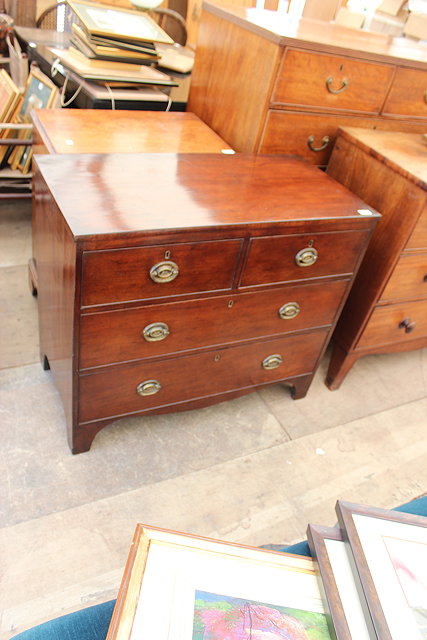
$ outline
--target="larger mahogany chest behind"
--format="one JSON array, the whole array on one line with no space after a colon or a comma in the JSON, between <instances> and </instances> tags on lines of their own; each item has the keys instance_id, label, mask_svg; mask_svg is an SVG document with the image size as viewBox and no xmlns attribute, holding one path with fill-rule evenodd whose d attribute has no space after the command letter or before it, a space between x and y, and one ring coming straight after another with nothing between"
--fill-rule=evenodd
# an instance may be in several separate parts
<instances>
[{"instance_id":1,"label":"larger mahogany chest behind","mask_svg":"<svg viewBox=\"0 0 427 640\"><path fill-rule=\"evenodd\" d=\"M40 241L38 262L40 339L42 362L50 367L64 404L71 450L75 453L87 450L97 432L112 421L124 416L184 410L219 402L276 382L288 383L297 399L306 393L379 215L349 191L319 170L302 161L284 157L206 154L110 154L105 155L35 156L33 223Z\"/></svg>"}]
</instances>

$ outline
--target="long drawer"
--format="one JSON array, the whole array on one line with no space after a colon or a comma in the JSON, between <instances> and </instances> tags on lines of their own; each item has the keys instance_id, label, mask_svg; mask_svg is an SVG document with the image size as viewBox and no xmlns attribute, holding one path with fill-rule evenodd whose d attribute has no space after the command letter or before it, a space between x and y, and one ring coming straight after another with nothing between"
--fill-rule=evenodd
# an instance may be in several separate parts
<instances>
[{"instance_id":1,"label":"long drawer","mask_svg":"<svg viewBox=\"0 0 427 640\"><path fill-rule=\"evenodd\" d=\"M379 114L384 101L393 76L393 68L390 66L348 59L341 57L308 52L299 50L288 50L284 57L272 97L272 103L279 103L366 112Z\"/></svg>"},{"instance_id":2,"label":"long drawer","mask_svg":"<svg viewBox=\"0 0 427 640\"><path fill-rule=\"evenodd\" d=\"M427 72L419 70L398 68L394 79L393 84L383 110L384 114L411 116L427 118L427 103L426 99L427 83Z\"/></svg>"},{"instance_id":3,"label":"long drawer","mask_svg":"<svg viewBox=\"0 0 427 640\"><path fill-rule=\"evenodd\" d=\"M248 259L243 272L240 285L244 287L264 284L330 276L340 274L352 274L364 245L368 240L369 231L355 231L298 235L292 236L279 236L255 238L251 240Z\"/></svg>"},{"instance_id":4,"label":"long drawer","mask_svg":"<svg viewBox=\"0 0 427 640\"><path fill-rule=\"evenodd\" d=\"M426 300L415 302L408 302L392 305L378 306L373 313L357 345L356 350L365 347L376 347L384 345L408 341L416 338L427 337L427 309Z\"/></svg>"},{"instance_id":5,"label":"long drawer","mask_svg":"<svg viewBox=\"0 0 427 640\"><path fill-rule=\"evenodd\" d=\"M411 250L414 249L427 249L427 209L424 208L423 212L418 221L406 245L405 249Z\"/></svg>"},{"instance_id":6,"label":"long drawer","mask_svg":"<svg viewBox=\"0 0 427 640\"><path fill-rule=\"evenodd\" d=\"M309 373L313 371L327 335L327 330L314 332L239 346L179 357L173 360L156 360L144 364L110 369L106 372L81 375L79 382L79 422L83 423L113 416L142 412L154 407L160 407L235 390L247 388Z\"/></svg>"},{"instance_id":7,"label":"long drawer","mask_svg":"<svg viewBox=\"0 0 427 640\"><path fill-rule=\"evenodd\" d=\"M80 333L80 369L152 357L210 346L226 344L255 338L270 336L312 328L330 325L348 284L348 279L307 285L291 286L255 293L246 293L147 306L124 310L85 314L81 316Z\"/></svg>"},{"instance_id":8,"label":"long drawer","mask_svg":"<svg viewBox=\"0 0 427 640\"><path fill-rule=\"evenodd\" d=\"M304 113L297 113L293 111L277 110L269 110L266 123L258 149L259 153L299 155L315 165L326 165L331 154L339 126L347 126L371 129L378 129L422 133L426 131L427 126L426 122L414 122L386 119L339 115Z\"/></svg>"},{"instance_id":9,"label":"long drawer","mask_svg":"<svg viewBox=\"0 0 427 640\"><path fill-rule=\"evenodd\" d=\"M427 298L427 253L410 254L403 255L396 266L392 275L381 297L381 301L391 301Z\"/></svg>"},{"instance_id":10,"label":"long drawer","mask_svg":"<svg viewBox=\"0 0 427 640\"><path fill-rule=\"evenodd\" d=\"M231 289L242 245L242 240L230 240L163 245L99 251L88 251L83 254L82 307L134 300L180 295L187 293Z\"/></svg>"}]
</instances>

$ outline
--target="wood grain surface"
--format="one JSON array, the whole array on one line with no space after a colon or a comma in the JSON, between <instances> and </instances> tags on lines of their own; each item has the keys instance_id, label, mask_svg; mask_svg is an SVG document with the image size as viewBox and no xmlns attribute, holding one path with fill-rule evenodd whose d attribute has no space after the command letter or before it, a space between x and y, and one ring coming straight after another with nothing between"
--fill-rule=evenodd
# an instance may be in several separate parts
<instances>
[{"instance_id":1,"label":"wood grain surface","mask_svg":"<svg viewBox=\"0 0 427 640\"><path fill-rule=\"evenodd\" d=\"M65 154L88 153L121 153L144 152L150 153L169 152L208 152L215 153L231 147L193 113L136 111L91 109L37 109L32 112L34 127L34 153L58 153Z\"/></svg>"}]
</instances>

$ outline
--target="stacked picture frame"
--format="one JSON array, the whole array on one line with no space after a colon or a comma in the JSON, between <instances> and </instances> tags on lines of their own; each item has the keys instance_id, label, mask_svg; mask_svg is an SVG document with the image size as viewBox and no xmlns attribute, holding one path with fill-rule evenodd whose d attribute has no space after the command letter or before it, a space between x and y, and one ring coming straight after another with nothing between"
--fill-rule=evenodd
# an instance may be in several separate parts
<instances>
[{"instance_id":1,"label":"stacked picture frame","mask_svg":"<svg viewBox=\"0 0 427 640\"><path fill-rule=\"evenodd\" d=\"M246 640L425 640L427 636L427 517L339 501L336 506L338 521L337 527L307 526L308 540L313 558L232 543L138 524L134 536L106 640Z\"/></svg>"},{"instance_id":2,"label":"stacked picture frame","mask_svg":"<svg viewBox=\"0 0 427 640\"><path fill-rule=\"evenodd\" d=\"M427 636L427 517L346 502L338 501L336 507L338 527L330 528L309 525L307 531L310 548L318 567L326 604L332 618L337 640L425 640Z\"/></svg>"}]
</instances>

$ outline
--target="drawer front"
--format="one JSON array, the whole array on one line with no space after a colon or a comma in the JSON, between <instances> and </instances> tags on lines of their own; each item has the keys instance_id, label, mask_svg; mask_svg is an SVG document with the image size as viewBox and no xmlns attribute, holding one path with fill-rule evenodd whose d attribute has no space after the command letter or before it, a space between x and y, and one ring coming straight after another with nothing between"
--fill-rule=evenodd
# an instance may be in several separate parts
<instances>
[{"instance_id":1,"label":"drawer front","mask_svg":"<svg viewBox=\"0 0 427 640\"><path fill-rule=\"evenodd\" d=\"M234 390L247 388L312 372L315 366L327 335L326 330L284 338L179 357L173 360L159 360L135 366L129 366L118 370L114 368L106 372L81 376L79 383L79 423L119 415L123 415L196 399ZM277 368L269 369L263 368L264 359L279 355L282 360ZM151 395L139 395L137 388L143 391L156 391ZM281 361L276 358L269 361L276 364Z\"/></svg>"},{"instance_id":2,"label":"drawer front","mask_svg":"<svg viewBox=\"0 0 427 640\"><path fill-rule=\"evenodd\" d=\"M272 336L304 329L330 325L333 320L348 285L348 279L331 282L299 286L290 286L267 291L148 306L134 309L87 314L81 317L80 334L80 369L146 358L216 345L223 345L258 337Z\"/></svg>"},{"instance_id":3,"label":"drawer front","mask_svg":"<svg viewBox=\"0 0 427 640\"><path fill-rule=\"evenodd\" d=\"M362 118L354 116L299 114L291 111L269 110L265 127L258 150L261 153L299 155L315 165L326 165L332 152L339 126L347 126L371 129L380 129L421 133L425 132L427 125L423 123L409 122L387 119L372 118Z\"/></svg>"},{"instance_id":4,"label":"drawer front","mask_svg":"<svg viewBox=\"0 0 427 640\"><path fill-rule=\"evenodd\" d=\"M242 240L218 241L144 247L103 251L85 252L83 258L82 307L158 297L181 295L186 293L231 289L242 245ZM173 279L168 281L169 273ZM156 277L161 281L153 281Z\"/></svg>"},{"instance_id":5,"label":"drawer front","mask_svg":"<svg viewBox=\"0 0 427 640\"><path fill-rule=\"evenodd\" d=\"M331 56L288 49L282 62L277 81L272 97L272 102L293 105L314 106L324 108L365 112L376 114L380 112L393 76L393 68L385 65L369 63Z\"/></svg>"},{"instance_id":6,"label":"drawer front","mask_svg":"<svg viewBox=\"0 0 427 640\"><path fill-rule=\"evenodd\" d=\"M427 119L427 103L426 99L427 85L427 72L418 70L404 69L400 68L397 71L388 97L383 110L383 114L390 114L416 116Z\"/></svg>"},{"instance_id":7,"label":"drawer front","mask_svg":"<svg viewBox=\"0 0 427 640\"><path fill-rule=\"evenodd\" d=\"M417 224L406 245L405 249L427 249L427 209L424 209L423 213L419 219Z\"/></svg>"},{"instance_id":8,"label":"drawer front","mask_svg":"<svg viewBox=\"0 0 427 640\"><path fill-rule=\"evenodd\" d=\"M371 346L375 347L383 345L409 341L416 338L427 337L427 305L425 300L415 302L409 302L381 307L377 307L368 323L358 344L357 349Z\"/></svg>"},{"instance_id":9,"label":"drawer front","mask_svg":"<svg viewBox=\"0 0 427 640\"><path fill-rule=\"evenodd\" d=\"M240 286L251 286L269 283L282 282L352 273L355 267L361 251L365 246L369 236L369 231L341 232L321 234L267 237L257 238L251 241L247 263L243 272ZM299 266L300 257L303 256L305 266Z\"/></svg>"},{"instance_id":10,"label":"drawer front","mask_svg":"<svg viewBox=\"0 0 427 640\"><path fill-rule=\"evenodd\" d=\"M399 261L381 297L381 300L388 301L405 300L427 298L427 253L421 254L411 254L402 256Z\"/></svg>"}]
</instances>

